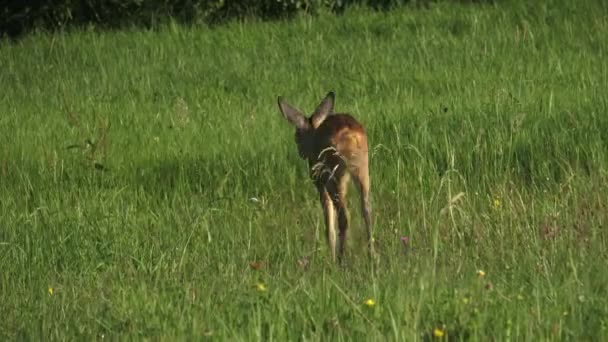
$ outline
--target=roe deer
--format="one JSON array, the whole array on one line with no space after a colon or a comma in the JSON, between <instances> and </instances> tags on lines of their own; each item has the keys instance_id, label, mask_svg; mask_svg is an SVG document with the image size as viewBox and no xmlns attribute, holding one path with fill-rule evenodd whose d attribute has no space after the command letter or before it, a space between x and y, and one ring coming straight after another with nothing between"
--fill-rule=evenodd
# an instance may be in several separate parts
<instances>
[{"instance_id":1,"label":"roe deer","mask_svg":"<svg viewBox=\"0 0 608 342\"><path fill-rule=\"evenodd\" d=\"M368 146L367 137L363 127L355 118L348 114L338 114L333 112L335 93L330 91L309 117L304 116L299 110L286 103L282 97L278 96L278 105L283 115L295 128L295 139L300 157L308 161L310 169L310 175L320 195L320 200L323 208L326 228L326 236L333 261L336 262L336 233L335 220L337 215L339 231L338 261L342 260L346 242L349 220L346 199L348 185L351 175L360 193L362 215L366 226L369 257L374 257L371 215L369 166L368 161Z\"/></svg>"}]
</instances>

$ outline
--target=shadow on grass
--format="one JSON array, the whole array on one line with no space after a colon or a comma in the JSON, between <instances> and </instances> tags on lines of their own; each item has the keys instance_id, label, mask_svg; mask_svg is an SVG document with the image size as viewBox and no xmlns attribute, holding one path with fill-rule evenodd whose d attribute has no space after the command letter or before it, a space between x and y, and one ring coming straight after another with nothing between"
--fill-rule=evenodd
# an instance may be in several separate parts
<instances>
[{"instance_id":1,"label":"shadow on grass","mask_svg":"<svg viewBox=\"0 0 608 342\"><path fill-rule=\"evenodd\" d=\"M183 159L173 158L169 159L148 160L136 166L135 173L134 182L137 187L150 195L164 197L177 193L189 192L217 199L221 198L232 189L236 188L239 181L233 175L234 170L226 163L218 158L187 158Z\"/></svg>"},{"instance_id":2,"label":"shadow on grass","mask_svg":"<svg viewBox=\"0 0 608 342\"><path fill-rule=\"evenodd\" d=\"M280 186L276 184L280 179L287 180L291 175L279 175L285 172L280 167L291 165L292 161L284 157L280 163L276 159L276 155L270 156L262 152L258 153L244 153L228 156L223 154L201 157L176 157L168 159L148 160L136 166L134 182L138 188L151 195L164 197L174 194L190 193L204 197L212 201L230 199L236 196L254 196L261 193L289 191L287 186ZM305 168L297 168L296 177L306 179Z\"/></svg>"}]
</instances>

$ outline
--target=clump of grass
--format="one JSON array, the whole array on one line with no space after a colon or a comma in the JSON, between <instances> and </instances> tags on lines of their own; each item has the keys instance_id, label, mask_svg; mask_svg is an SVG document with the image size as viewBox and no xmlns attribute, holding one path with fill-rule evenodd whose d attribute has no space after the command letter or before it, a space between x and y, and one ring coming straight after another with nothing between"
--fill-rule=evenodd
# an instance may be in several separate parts
<instances>
[{"instance_id":1,"label":"clump of grass","mask_svg":"<svg viewBox=\"0 0 608 342\"><path fill-rule=\"evenodd\" d=\"M85 165L89 165L95 169L101 171L107 170L106 166L104 166L106 155L108 140L107 140L110 124L108 120L99 120L97 127L97 133L95 138L91 138L91 134L89 134L77 115L73 111L68 111L67 114L68 121L72 127L77 131L77 139L83 142L81 143L71 144L66 147L69 150L80 150Z\"/></svg>"}]
</instances>

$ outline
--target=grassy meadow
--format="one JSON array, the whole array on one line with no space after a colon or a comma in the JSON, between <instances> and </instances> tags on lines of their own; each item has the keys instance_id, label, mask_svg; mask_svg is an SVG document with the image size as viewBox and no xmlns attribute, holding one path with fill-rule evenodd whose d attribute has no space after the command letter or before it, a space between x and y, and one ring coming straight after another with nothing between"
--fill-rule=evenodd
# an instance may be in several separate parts
<instances>
[{"instance_id":1,"label":"grassy meadow","mask_svg":"<svg viewBox=\"0 0 608 342\"><path fill-rule=\"evenodd\" d=\"M216 27L167 25L157 30L131 29L103 32L87 29L55 34L37 33L16 41L0 41L0 339L5 340L157 339L162 340L489 340L607 340L608 332L608 7L604 2L500 2L495 5L446 3L381 12L354 8L339 16L327 14L276 22L245 21ZM281 117L276 101L278 94L308 113L330 89L336 92L336 111L352 113L364 124L369 134L374 230L380 258L377 267L367 260L357 191L350 190L351 230L346 264L339 268L330 262L318 196L308 176L307 165L297 156L292 127Z\"/></svg>"}]
</instances>

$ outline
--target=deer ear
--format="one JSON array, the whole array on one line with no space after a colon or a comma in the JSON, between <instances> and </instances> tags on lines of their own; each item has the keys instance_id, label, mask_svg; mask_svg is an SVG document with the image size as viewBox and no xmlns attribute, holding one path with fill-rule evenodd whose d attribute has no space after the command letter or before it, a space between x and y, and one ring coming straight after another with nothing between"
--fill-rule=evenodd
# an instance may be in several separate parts
<instances>
[{"instance_id":1,"label":"deer ear","mask_svg":"<svg viewBox=\"0 0 608 342\"><path fill-rule=\"evenodd\" d=\"M329 115L333 113L334 109L334 105L335 95L333 91L330 91L317 107L313 113L311 117L311 121L314 128L318 128L327 117Z\"/></svg>"},{"instance_id":2,"label":"deer ear","mask_svg":"<svg viewBox=\"0 0 608 342\"><path fill-rule=\"evenodd\" d=\"M278 98L278 104L281 111L285 119L287 120L298 129L310 129L310 124L307 118L297 109L286 103L280 95Z\"/></svg>"}]
</instances>

